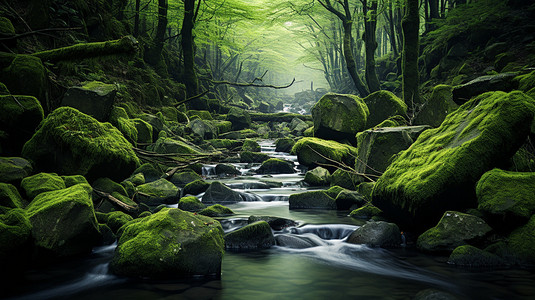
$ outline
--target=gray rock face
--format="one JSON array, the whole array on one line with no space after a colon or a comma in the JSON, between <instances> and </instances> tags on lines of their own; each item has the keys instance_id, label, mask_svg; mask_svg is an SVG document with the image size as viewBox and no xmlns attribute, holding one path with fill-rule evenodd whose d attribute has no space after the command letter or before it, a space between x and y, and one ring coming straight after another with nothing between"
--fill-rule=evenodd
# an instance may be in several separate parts
<instances>
[{"instance_id":1,"label":"gray rock face","mask_svg":"<svg viewBox=\"0 0 535 300\"><path fill-rule=\"evenodd\" d=\"M479 77L465 84L454 87L453 92L453 101L458 104L462 105L473 97L489 91L501 91L508 92L516 88L518 84L513 80L517 75L516 73L502 73L495 75L488 75Z\"/></svg>"},{"instance_id":2,"label":"gray rock face","mask_svg":"<svg viewBox=\"0 0 535 300\"><path fill-rule=\"evenodd\" d=\"M354 244L365 244L372 247L391 248L399 247L401 243L401 234L397 224L380 221L378 222L370 222L355 230L348 238L347 242Z\"/></svg>"},{"instance_id":3,"label":"gray rock face","mask_svg":"<svg viewBox=\"0 0 535 300\"><path fill-rule=\"evenodd\" d=\"M268 223L264 221L259 221L245 226L235 231L229 233L225 235L225 247L228 249L261 249L268 248L275 245L275 240L272 232L270 227Z\"/></svg>"},{"instance_id":4,"label":"gray rock face","mask_svg":"<svg viewBox=\"0 0 535 300\"><path fill-rule=\"evenodd\" d=\"M102 122L107 120L111 111L114 102L117 89L114 84L107 84L97 81L83 82L82 85L78 87L72 87L67 90L61 102L61 106L69 106L75 108L84 113L92 116Z\"/></svg>"}]
</instances>

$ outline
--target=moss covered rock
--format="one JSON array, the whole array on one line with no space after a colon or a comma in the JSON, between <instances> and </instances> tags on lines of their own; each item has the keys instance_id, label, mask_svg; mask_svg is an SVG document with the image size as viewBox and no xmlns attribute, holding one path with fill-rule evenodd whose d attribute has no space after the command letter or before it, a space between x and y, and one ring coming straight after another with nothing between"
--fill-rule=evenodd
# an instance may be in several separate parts
<instances>
[{"instance_id":1,"label":"moss covered rock","mask_svg":"<svg viewBox=\"0 0 535 300\"><path fill-rule=\"evenodd\" d=\"M202 150L193 144L189 144L183 141L165 137L160 137L154 144L147 147L148 150L153 151L157 153L164 154L171 154L175 153L182 154L203 154Z\"/></svg>"},{"instance_id":2,"label":"moss covered rock","mask_svg":"<svg viewBox=\"0 0 535 300\"><path fill-rule=\"evenodd\" d=\"M485 267L494 267L504 265L504 261L498 256L470 245L463 245L455 248L449 257L448 264L459 266L468 267L478 268Z\"/></svg>"},{"instance_id":3,"label":"moss covered rock","mask_svg":"<svg viewBox=\"0 0 535 300\"><path fill-rule=\"evenodd\" d=\"M196 197L194 196L187 196L181 198L178 203L178 208L182 210L187 211L194 212L202 210L207 207Z\"/></svg>"},{"instance_id":4,"label":"moss covered rock","mask_svg":"<svg viewBox=\"0 0 535 300\"><path fill-rule=\"evenodd\" d=\"M391 248L398 248L401 244L401 233L397 225L393 223L389 223L382 221L377 222L369 222L355 230L348 238L347 241L348 243L357 244L364 244L372 247Z\"/></svg>"},{"instance_id":5,"label":"moss covered rock","mask_svg":"<svg viewBox=\"0 0 535 300\"><path fill-rule=\"evenodd\" d=\"M261 147L260 146L255 140L247 139L243 142L243 144L241 150L242 151L259 152L261 151Z\"/></svg>"},{"instance_id":6,"label":"moss covered rock","mask_svg":"<svg viewBox=\"0 0 535 300\"><path fill-rule=\"evenodd\" d=\"M330 196L326 191L308 191L308 192L293 194L289 196L289 209L317 209L336 210L337 208L336 203L334 197Z\"/></svg>"},{"instance_id":7,"label":"moss covered rock","mask_svg":"<svg viewBox=\"0 0 535 300\"><path fill-rule=\"evenodd\" d=\"M70 187L77 184L89 184L85 178L86 177L84 177L80 175L69 175L67 176L61 176L65 184L65 187Z\"/></svg>"},{"instance_id":8,"label":"moss covered rock","mask_svg":"<svg viewBox=\"0 0 535 300\"><path fill-rule=\"evenodd\" d=\"M4 153L18 155L20 152L25 142L31 138L39 124L44 118L44 111L39 101L33 96L10 96L0 96L0 130L4 131L7 135L5 138L0 139L0 147Z\"/></svg>"},{"instance_id":9,"label":"moss covered rock","mask_svg":"<svg viewBox=\"0 0 535 300\"><path fill-rule=\"evenodd\" d=\"M368 220L372 218L373 217L382 215L382 211L378 208L370 204L367 204L354 210L349 214L349 216L355 218Z\"/></svg>"},{"instance_id":10,"label":"moss covered rock","mask_svg":"<svg viewBox=\"0 0 535 300\"><path fill-rule=\"evenodd\" d=\"M275 149L276 152L285 152L289 153L291 150L295 143L295 141L291 138L281 138L277 140L275 144L276 148Z\"/></svg>"},{"instance_id":11,"label":"moss covered rock","mask_svg":"<svg viewBox=\"0 0 535 300\"><path fill-rule=\"evenodd\" d=\"M182 172L173 174L173 176L168 180L177 186L179 187L183 187L187 184L197 180L201 180L203 178L202 177L193 171L189 170Z\"/></svg>"},{"instance_id":12,"label":"moss covered rock","mask_svg":"<svg viewBox=\"0 0 535 300\"><path fill-rule=\"evenodd\" d=\"M453 96L452 91L454 87L447 85L438 85L433 88L431 96L422 109L415 118L413 123L416 125L429 125L433 127L438 127L443 121L447 115L457 109L458 105L452 100Z\"/></svg>"},{"instance_id":13,"label":"moss covered rock","mask_svg":"<svg viewBox=\"0 0 535 300\"><path fill-rule=\"evenodd\" d=\"M199 179L185 185L185 186L182 191L183 195L189 195L187 194L194 195L198 195L205 192L207 188L211 185L210 184L201 179Z\"/></svg>"},{"instance_id":14,"label":"moss covered rock","mask_svg":"<svg viewBox=\"0 0 535 300\"><path fill-rule=\"evenodd\" d=\"M239 202L244 200L241 193L234 191L225 185L217 181L216 182L212 182L206 191L202 198L203 203L234 203Z\"/></svg>"},{"instance_id":15,"label":"moss covered rock","mask_svg":"<svg viewBox=\"0 0 535 300\"><path fill-rule=\"evenodd\" d=\"M363 99L362 99L367 106L369 111L369 115L367 119L366 127L370 128L375 126L392 116L396 115L400 115L405 116L407 113L407 106L401 99L396 96L391 92L384 90L380 90L369 95Z\"/></svg>"},{"instance_id":16,"label":"moss covered rock","mask_svg":"<svg viewBox=\"0 0 535 300\"><path fill-rule=\"evenodd\" d=\"M317 167L305 173L304 181L310 185L313 186L327 186L329 185L331 176L328 170L322 167Z\"/></svg>"},{"instance_id":17,"label":"moss covered rock","mask_svg":"<svg viewBox=\"0 0 535 300\"><path fill-rule=\"evenodd\" d=\"M269 159L268 155L264 153L244 151L239 154L241 163L261 163Z\"/></svg>"},{"instance_id":18,"label":"moss covered rock","mask_svg":"<svg viewBox=\"0 0 535 300\"><path fill-rule=\"evenodd\" d=\"M367 119L369 115L368 108L361 98L351 95L328 93L321 98L314 106L311 111L314 123L314 136L325 139L334 140L354 140L355 134L360 131L366 128Z\"/></svg>"},{"instance_id":19,"label":"moss covered rock","mask_svg":"<svg viewBox=\"0 0 535 300\"><path fill-rule=\"evenodd\" d=\"M56 172L60 174L69 175L77 174L82 175L89 179L93 179L106 176L115 179L121 180L129 176L140 164L139 160L132 149L132 145L128 142L118 130L108 123L103 123L70 107L60 107L53 112L45 119L36 133L24 146L22 152L23 156L33 161L37 169Z\"/></svg>"},{"instance_id":20,"label":"moss covered rock","mask_svg":"<svg viewBox=\"0 0 535 300\"><path fill-rule=\"evenodd\" d=\"M338 210L346 210L365 205L367 202L364 196L362 195L358 192L345 189L341 191L335 196L336 205Z\"/></svg>"},{"instance_id":21,"label":"moss covered rock","mask_svg":"<svg viewBox=\"0 0 535 300\"><path fill-rule=\"evenodd\" d=\"M213 120L215 121L212 121L213 126L215 126L218 134L223 134L231 131L232 129L232 123L229 121L217 120Z\"/></svg>"},{"instance_id":22,"label":"moss covered rock","mask_svg":"<svg viewBox=\"0 0 535 300\"><path fill-rule=\"evenodd\" d=\"M178 203L180 190L172 183L165 179L160 179L153 182L148 183L138 186L137 189L136 200L140 202L150 206L154 206L162 204L173 204Z\"/></svg>"},{"instance_id":23,"label":"moss covered rock","mask_svg":"<svg viewBox=\"0 0 535 300\"><path fill-rule=\"evenodd\" d=\"M69 106L75 108L81 112L92 116L96 119L102 122L108 120L112 107L115 101L115 97L117 92L117 86L114 84L108 84L98 81L87 81L89 82L84 82L79 86L71 87L67 89L61 103L61 106Z\"/></svg>"},{"instance_id":24,"label":"moss covered rock","mask_svg":"<svg viewBox=\"0 0 535 300\"><path fill-rule=\"evenodd\" d=\"M250 128L251 124L251 118L248 112L243 109L235 107L232 107L228 113L226 117L226 120L231 122L232 124L232 130L240 130Z\"/></svg>"},{"instance_id":25,"label":"moss covered rock","mask_svg":"<svg viewBox=\"0 0 535 300\"><path fill-rule=\"evenodd\" d=\"M417 243L417 247L421 250L429 252L445 252L454 250L456 247L480 240L486 236L492 229L480 217L453 211L446 211L436 226L426 231L418 237Z\"/></svg>"},{"instance_id":26,"label":"moss covered rock","mask_svg":"<svg viewBox=\"0 0 535 300\"><path fill-rule=\"evenodd\" d=\"M264 161L260 167L257 171L258 174L292 174L296 172L294 169L294 164L291 162L281 159L273 158L271 158L265 161Z\"/></svg>"},{"instance_id":27,"label":"moss covered rock","mask_svg":"<svg viewBox=\"0 0 535 300\"><path fill-rule=\"evenodd\" d=\"M134 170L133 174L136 175L134 174L142 173L144 176L146 182L152 182L158 180L163 174L163 172L154 165L153 165L149 163L145 163L135 170Z\"/></svg>"},{"instance_id":28,"label":"moss covered rock","mask_svg":"<svg viewBox=\"0 0 535 300\"><path fill-rule=\"evenodd\" d=\"M119 211L114 211L107 214L107 221L106 223L109 228L116 234L120 227L133 220L133 217L123 212Z\"/></svg>"},{"instance_id":29,"label":"moss covered rock","mask_svg":"<svg viewBox=\"0 0 535 300\"><path fill-rule=\"evenodd\" d=\"M24 190L27 196L30 200L34 198L41 193L45 192L58 190L66 188L66 185L61 177L54 173L39 173L23 179L21 183L21 186Z\"/></svg>"},{"instance_id":30,"label":"moss covered rock","mask_svg":"<svg viewBox=\"0 0 535 300\"><path fill-rule=\"evenodd\" d=\"M243 129L243 130L227 132L227 133L219 135L219 138L224 139L229 139L234 140L252 138L257 138L261 135L259 133L251 129Z\"/></svg>"},{"instance_id":31,"label":"moss covered rock","mask_svg":"<svg viewBox=\"0 0 535 300\"><path fill-rule=\"evenodd\" d=\"M27 95L35 97L40 101L42 107L46 110L48 110L47 101L48 79L45 67L40 59L34 56L20 54L15 56L10 65L1 72L0 73L0 82L4 83L12 94L17 95Z\"/></svg>"},{"instance_id":32,"label":"moss covered rock","mask_svg":"<svg viewBox=\"0 0 535 300\"><path fill-rule=\"evenodd\" d=\"M27 160L23 158L17 157L0 157L0 182L20 182L24 178L28 176L32 173L33 169L31 163Z\"/></svg>"},{"instance_id":33,"label":"moss covered rock","mask_svg":"<svg viewBox=\"0 0 535 300\"><path fill-rule=\"evenodd\" d=\"M44 255L51 255L55 257L62 257L89 253L99 238L98 224L96 219L91 196L91 186L84 184L78 184L65 189L41 193L30 203L26 209L32 228L32 236L35 244Z\"/></svg>"},{"instance_id":34,"label":"moss covered rock","mask_svg":"<svg viewBox=\"0 0 535 300\"><path fill-rule=\"evenodd\" d=\"M461 210L476 206L475 185L483 173L506 161L516 152L527 136L535 108L533 99L520 92L498 92L485 93L473 99L448 116L439 128L425 130L410 148L399 153L384 173L378 180L373 191L373 203L398 224L404 227L420 228L434 225L445 210Z\"/></svg>"},{"instance_id":35,"label":"moss covered rock","mask_svg":"<svg viewBox=\"0 0 535 300\"><path fill-rule=\"evenodd\" d=\"M237 175L241 175L241 173L234 165L228 164L217 164L215 167L215 171L217 175L228 176Z\"/></svg>"},{"instance_id":36,"label":"moss covered rock","mask_svg":"<svg viewBox=\"0 0 535 300\"><path fill-rule=\"evenodd\" d=\"M219 275L221 271L221 263L224 251L223 231L219 222L207 217L197 215L177 209L164 208L159 212L143 218L134 220L125 226L113 258L110 264L110 271L114 274L132 277L138 277L164 279L176 278L195 275Z\"/></svg>"},{"instance_id":37,"label":"moss covered rock","mask_svg":"<svg viewBox=\"0 0 535 300\"><path fill-rule=\"evenodd\" d=\"M145 121L139 118L133 118L135 119L131 119L137 131L137 143L153 143L153 130L152 125Z\"/></svg>"},{"instance_id":38,"label":"moss covered rock","mask_svg":"<svg viewBox=\"0 0 535 300\"><path fill-rule=\"evenodd\" d=\"M241 141L232 140L228 139L211 139L213 140L209 140L205 141L207 142L215 148L221 148L229 150L235 149L241 147L244 143Z\"/></svg>"},{"instance_id":39,"label":"moss covered rock","mask_svg":"<svg viewBox=\"0 0 535 300\"><path fill-rule=\"evenodd\" d=\"M16 187L10 184L0 182L0 206L10 208L23 208L24 203Z\"/></svg>"},{"instance_id":40,"label":"moss covered rock","mask_svg":"<svg viewBox=\"0 0 535 300\"><path fill-rule=\"evenodd\" d=\"M205 110L189 110L188 109L187 114L189 117L198 116L200 119L205 120L213 120L213 118L210 112Z\"/></svg>"},{"instance_id":41,"label":"moss covered rock","mask_svg":"<svg viewBox=\"0 0 535 300\"><path fill-rule=\"evenodd\" d=\"M535 249L535 215L530 218L527 224L514 230L509 236L507 242L507 251L509 255L509 260L513 261L519 264L524 265L528 264L531 265L535 265L535 252L532 250Z\"/></svg>"},{"instance_id":42,"label":"moss covered rock","mask_svg":"<svg viewBox=\"0 0 535 300\"><path fill-rule=\"evenodd\" d=\"M9 272L11 276L14 272L23 272L24 262L28 260L27 256L31 254L30 250L31 232L32 226L25 211L19 208L8 210L5 214L0 214L0 264L3 272Z\"/></svg>"},{"instance_id":43,"label":"moss covered rock","mask_svg":"<svg viewBox=\"0 0 535 300\"><path fill-rule=\"evenodd\" d=\"M224 206L219 204L215 204L207 207L198 212L201 215L203 215L211 217L223 217L235 214L232 210Z\"/></svg>"},{"instance_id":44,"label":"moss covered rock","mask_svg":"<svg viewBox=\"0 0 535 300\"><path fill-rule=\"evenodd\" d=\"M267 222L263 221L257 221L225 235L225 247L228 249L262 249L269 248L275 244L275 240L271 228Z\"/></svg>"},{"instance_id":45,"label":"moss covered rock","mask_svg":"<svg viewBox=\"0 0 535 300\"><path fill-rule=\"evenodd\" d=\"M516 73L501 73L494 75L489 75L481 76L467 83L454 87L452 91L452 100L460 106L474 97L489 91L500 91L509 92L517 87L517 82L513 79L516 77Z\"/></svg>"},{"instance_id":46,"label":"moss covered rock","mask_svg":"<svg viewBox=\"0 0 535 300\"><path fill-rule=\"evenodd\" d=\"M535 213L535 172L516 172L506 171L499 169L494 169L483 174L476 187L476 193L478 200L478 209L483 212L493 216L494 221L501 226L513 224L524 223Z\"/></svg>"},{"instance_id":47,"label":"moss covered rock","mask_svg":"<svg viewBox=\"0 0 535 300\"><path fill-rule=\"evenodd\" d=\"M253 215L248 218L248 224L251 224L259 221L263 221L267 222L272 229L278 231L282 230L289 227L294 227L298 225L298 223L292 220L284 218L268 216L255 216Z\"/></svg>"},{"instance_id":48,"label":"moss covered rock","mask_svg":"<svg viewBox=\"0 0 535 300\"><path fill-rule=\"evenodd\" d=\"M199 119L194 119L190 121L188 125L191 129L193 133L197 134L199 136L203 139L213 139L217 138L218 133L216 128L208 121Z\"/></svg>"},{"instance_id":49,"label":"moss covered rock","mask_svg":"<svg viewBox=\"0 0 535 300\"><path fill-rule=\"evenodd\" d=\"M355 190L356 186L363 180L360 177L352 172L340 169L337 169L331 176L331 180L330 184L333 186L340 186L347 189L354 190Z\"/></svg>"},{"instance_id":50,"label":"moss covered rock","mask_svg":"<svg viewBox=\"0 0 535 300\"><path fill-rule=\"evenodd\" d=\"M299 140L293 147L291 153L297 155L299 163L310 168L318 166L318 164L332 164L332 160L344 163L351 166L354 165L355 158L357 155L357 149L354 147L336 142L312 137L307 137Z\"/></svg>"}]
</instances>

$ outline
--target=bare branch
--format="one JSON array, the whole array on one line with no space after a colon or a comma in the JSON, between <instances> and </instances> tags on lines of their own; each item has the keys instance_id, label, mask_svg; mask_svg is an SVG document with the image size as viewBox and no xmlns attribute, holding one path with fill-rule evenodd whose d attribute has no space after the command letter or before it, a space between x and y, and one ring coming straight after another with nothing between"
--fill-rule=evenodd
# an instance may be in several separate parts
<instances>
[{"instance_id":1,"label":"bare branch","mask_svg":"<svg viewBox=\"0 0 535 300\"><path fill-rule=\"evenodd\" d=\"M241 83L225 81L211 81L212 83L217 84L224 84L241 87L253 87L268 88L279 89L283 89L287 88L291 86L296 82L295 77L290 84L282 86L278 86L266 84L245 83Z\"/></svg>"}]
</instances>

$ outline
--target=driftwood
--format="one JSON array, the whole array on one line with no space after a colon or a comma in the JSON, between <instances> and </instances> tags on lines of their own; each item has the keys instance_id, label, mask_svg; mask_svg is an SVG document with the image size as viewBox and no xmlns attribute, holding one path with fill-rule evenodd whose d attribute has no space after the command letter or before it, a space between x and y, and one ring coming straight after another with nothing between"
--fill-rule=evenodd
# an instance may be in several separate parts
<instances>
[{"instance_id":1,"label":"driftwood","mask_svg":"<svg viewBox=\"0 0 535 300\"><path fill-rule=\"evenodd\" d=\"M137 210L137 207L131 206L125 203L114 197L110 194L99 190L93 189L93 192L100 197L105 199L115 204L125 211L128 212L132 212Z\"/></svg>"}]
</instances>

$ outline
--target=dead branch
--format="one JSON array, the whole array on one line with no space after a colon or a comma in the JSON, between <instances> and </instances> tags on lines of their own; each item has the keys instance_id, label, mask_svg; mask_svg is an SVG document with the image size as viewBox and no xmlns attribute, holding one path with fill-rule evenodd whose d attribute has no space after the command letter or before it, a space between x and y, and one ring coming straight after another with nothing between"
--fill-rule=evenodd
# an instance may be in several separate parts
<instances>
[{"instance_id":1,"label":"dead branch","mask_svg":"<svg viewBox=\"0 0 535 300\"><path fill-rule=\"evenodd\" d=\"M181 101L176 104L175 103L175 107L177 107L192 100L203 97L205 95L210 91L208 90L205 91L197 95L193 96Z\"/></svg>"},{"instance_id":2,"label":"dead branch","mask_svg":"<svg viewBox=\"0 0 535 300\"><path fill-rule=\"evenodd\" d=\"M119 207L127 212L132 212L136 210L137 210L137 208L133 206L131 206L121 201L114 197L110 194L93 188L93 192L98 195L98 196L107 200L119 206Z\"/></svg>"},{"instance_id":3,"label":"dead branch","mask_svg":"<svg viewBox=\"0 0 535 300\"><path fill-rule=\"evenodd\" d=\"M290 84L282 86L278 86L266 84L245 83L241 83L225 81L214 81L212 80L211 82L218 85L220 84L224 84L241 87L251 87L268 88L279 89L283 89L287 88L291 86L296 82L295 77Z\"/></svg>"}]
</instances>

